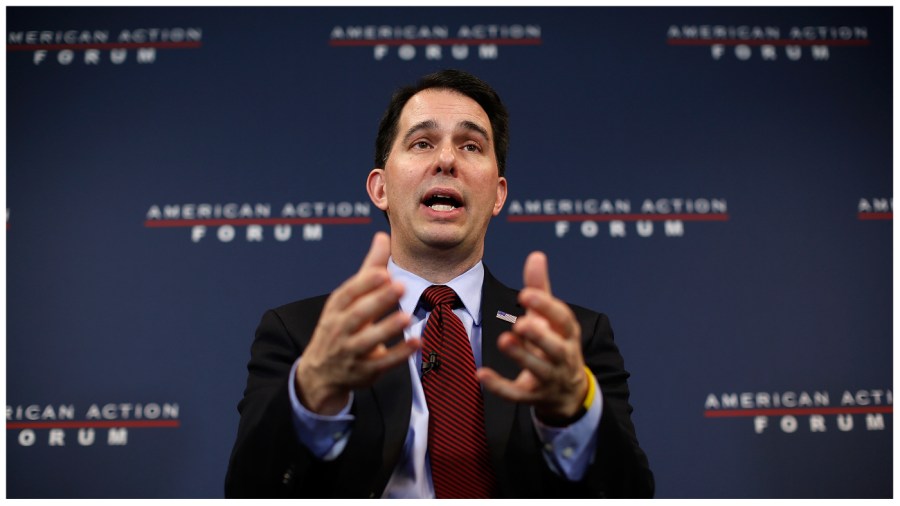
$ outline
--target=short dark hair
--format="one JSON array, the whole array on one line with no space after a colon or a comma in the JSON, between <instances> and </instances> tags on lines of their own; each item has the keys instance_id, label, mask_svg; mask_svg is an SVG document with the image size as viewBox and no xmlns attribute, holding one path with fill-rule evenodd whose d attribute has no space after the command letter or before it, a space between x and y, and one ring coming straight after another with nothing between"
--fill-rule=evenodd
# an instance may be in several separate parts
<instances>
[{"instance_id":1,"label":"short dark hair","mask_svg":"<svg viewBox=\"0 0 900 506\"><path fill-rule=\"evenodd\" d=\"M493 143L498 165L499 176L504 176L509 139L508 123L509 119L507 110L496 91L484 81L465 71L454 69L446 69L422 77L415 85L403 87L394 92L388 107L380 122L375 143L374 167L383 168L398 133L398 124L401 113L407 102L416 94L427 89L444 89L457 92L476 101L486 113L490 121L493 134Z\"/></svg>"}]
</instances>

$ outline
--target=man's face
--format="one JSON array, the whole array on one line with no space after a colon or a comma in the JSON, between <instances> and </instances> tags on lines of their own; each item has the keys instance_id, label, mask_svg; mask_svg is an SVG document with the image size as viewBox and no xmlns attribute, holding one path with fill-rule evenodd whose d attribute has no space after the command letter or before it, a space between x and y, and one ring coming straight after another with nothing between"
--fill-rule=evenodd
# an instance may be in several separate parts
<instances>
[{"instance_id":1,"label":"man's face","mask_svg":"<svg viewBox=\"0 0 900 506\"><path fill-rule=\"evenodd\" d=\"M490 218L499 214L505 201L507 190L506 179L499 176L490 120L478 103L466 96L449 90L427 89L414 95L403 108L398 122L397 135L383 169L377 168L370 173L367 185L370 196L377 207L388 213L392 234L392 254L416 255L436 251L457 250L467 255L482 256L484 239Z\"/></svg>"}]
</instances>

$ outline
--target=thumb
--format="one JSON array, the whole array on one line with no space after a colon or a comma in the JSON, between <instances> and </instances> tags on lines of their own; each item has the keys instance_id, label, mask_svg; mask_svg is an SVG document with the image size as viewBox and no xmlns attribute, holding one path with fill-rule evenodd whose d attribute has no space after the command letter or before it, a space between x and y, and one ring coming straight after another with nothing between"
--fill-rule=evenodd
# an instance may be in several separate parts
<instances>
[{"instance_id":1,"label":"thumb","mask_svg":"<svg viewBox=\"0 0 900 506\"><path fill-rule=\"evenodd\" d=\"M543 252L535 251L528 255L523 270L523 276L524 286L538 289L551 294L547 257Z\"/></svg>"},{"instance_id":2,"label":"thumb","mask_svg":"<svg viewBox=\"0 0 900 506\"><path fill-rule=\"evenodd\" d=\"M379 231L374 236L369 250L362 264L361 270L367 267L386 267L390 256L390 239L388 235Z\"/></svg>"}]
</instances>

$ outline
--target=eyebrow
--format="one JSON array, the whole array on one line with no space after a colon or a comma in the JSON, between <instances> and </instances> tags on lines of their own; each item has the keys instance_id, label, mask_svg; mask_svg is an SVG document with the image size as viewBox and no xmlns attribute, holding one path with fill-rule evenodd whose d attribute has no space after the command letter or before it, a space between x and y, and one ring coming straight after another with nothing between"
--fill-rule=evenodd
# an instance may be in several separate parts
<instances>
[{"instance_id":1,"label":"eyebrow","mask_svg":"<svg viewBox=\"0 0 900 506\"><path fill-rule=\"evenodd\" d=\"M424 120L412 126L406 133L403 138L404 143L408 142L410 138L418 132L424 130L435 130L439 128L438 123L434 120ZM490 141L490 137L486 129L479 124L469 121L462 121L457 124L457 128L476 132L482 136L488 141Z\"/></svg>"}]
</instances>

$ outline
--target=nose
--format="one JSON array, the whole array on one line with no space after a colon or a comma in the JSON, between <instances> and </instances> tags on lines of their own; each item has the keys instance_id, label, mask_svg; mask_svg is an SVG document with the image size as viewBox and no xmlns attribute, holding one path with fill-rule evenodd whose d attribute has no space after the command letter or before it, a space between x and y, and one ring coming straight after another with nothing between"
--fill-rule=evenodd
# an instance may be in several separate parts
<instances>
[{"instance_id":1,"label":"nose","mask_svg":"<svg viewBox=\"0 0 900 506\"><path fill-rule=\"evenodd\" d=\"M445 173L448 175L455 175L456 169L455 165L456 165L455 153L452 146L443 146L438 150L436 163L436 171Z\"/></svg>"}]
</instances>

